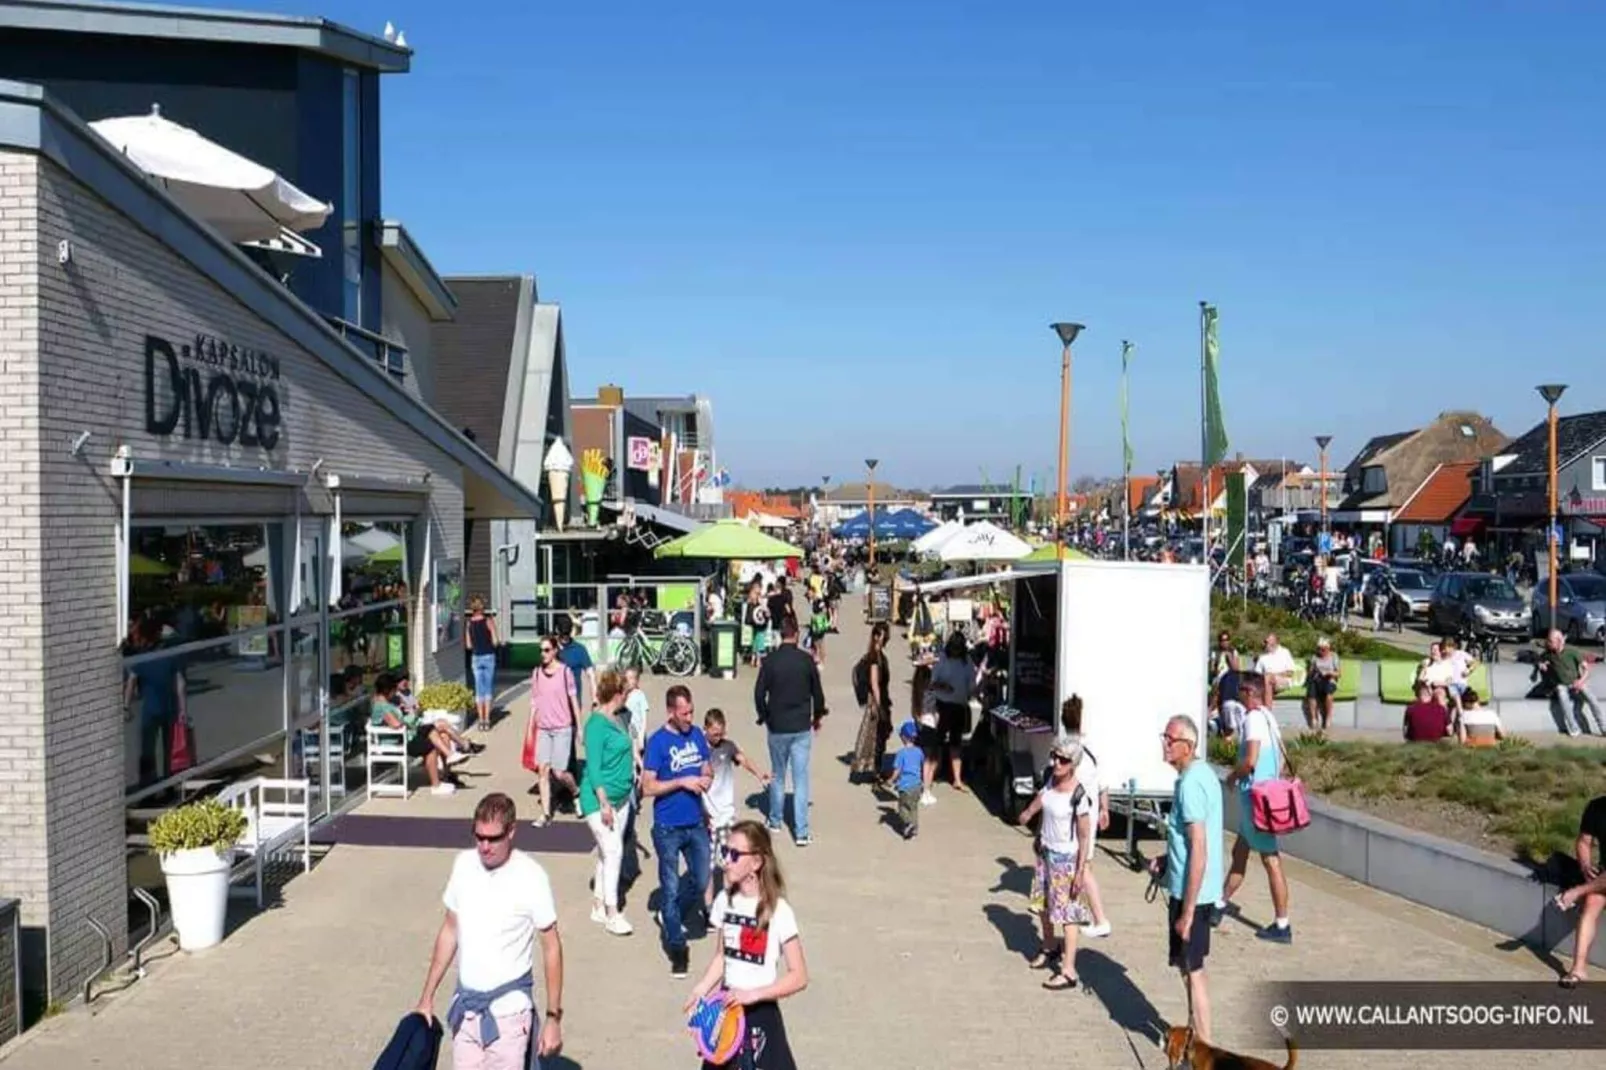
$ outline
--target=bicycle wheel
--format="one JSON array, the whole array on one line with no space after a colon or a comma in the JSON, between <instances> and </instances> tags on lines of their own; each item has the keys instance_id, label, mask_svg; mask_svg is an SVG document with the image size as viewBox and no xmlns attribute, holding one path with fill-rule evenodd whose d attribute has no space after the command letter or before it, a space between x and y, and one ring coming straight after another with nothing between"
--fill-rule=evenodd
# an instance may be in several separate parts
<instances>
[{"instance_id":1,"label":"bicycle wheel","mask_svg":"<svg viewBox=\"0 0 1606 1070\"><path fill-rule=\"evenodd\" d=\"M677 634L666 639L659 651L658 662L670 674L677 677L688 677L696 671L699 659L696 646L691 639Z\"/></svg>"},{"instance_id":2,"label":"bicycle wheel","mask_svg":"<svg viewBox=\"0 0 1606 1070\"><path fill-rule=\"evenodd\" d=\"M640 672L645 671L650 661L646 651L644 642L639 635L633 634L622 642L617 654L617 664L620 670L634 669Z\"/></svg>"}]
</instances>

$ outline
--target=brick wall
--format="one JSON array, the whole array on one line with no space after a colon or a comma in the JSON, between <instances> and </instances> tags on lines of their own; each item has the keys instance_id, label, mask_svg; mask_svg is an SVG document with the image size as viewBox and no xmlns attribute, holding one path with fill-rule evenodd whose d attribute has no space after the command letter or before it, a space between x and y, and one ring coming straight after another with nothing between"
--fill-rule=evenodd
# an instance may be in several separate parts
<instances>
[{"instance_id":1,"label":"brick wall","mask_svg":"<svg viewBox=\"0 0 1606 1070\"><path fill-rule=\"evenodd\" d=\"M38 161L31 155L0 153L0 481L4 484L5 508L0 510L0 660L0 678L7 695L0 708L0 894L21 899L21 923L34 937L25 941L30 977L42 979L45 951L42 937L50 910L49 861L45 823L45 667L43 633L46 609L42 601L41 495L38 294L35 266L40 256L37 195Z\"/></svg>"},{"instance_id":2,"label":"brick wall","mask_svg":"<svg viewBox=\"0 0 1606 1070\"><path fill-rule=\"evenodd\" d=\"M109 457L123 443L139 458L308 471L321 457L325 471L395 480L430 478L428 508L437 554L462 556L463 504L460 466L382 409L370 395L387 384L350 381L305 351L53 163L18 153L0 153L0 340L5 340L0 388L0 465L7 484L7 509L0 516L0 551L9 559L0 579L0 675L10 691L0 722L0 891L24 899L24 925L48 925L51 994L69 995L99 963L98 941L83 920L92 915L122 937L126 932L122 733L113 527L120 508L120 486L109 476ZM182 343L202 332L279 357L282 434L275 450L148 434L145 425L144 338L148 332ZM414 660L425 680L462 675L461 653L428 654L428 626L414 628ZM70 445L83 430L92 433L81 457L72 456ZM71 243L71 263L58 264L56 250L62 239ZM320 512L330 504L315 492L305 507ZM136 483L135 516L158 499L140 497Z\"/></svg>"}]
</instances>

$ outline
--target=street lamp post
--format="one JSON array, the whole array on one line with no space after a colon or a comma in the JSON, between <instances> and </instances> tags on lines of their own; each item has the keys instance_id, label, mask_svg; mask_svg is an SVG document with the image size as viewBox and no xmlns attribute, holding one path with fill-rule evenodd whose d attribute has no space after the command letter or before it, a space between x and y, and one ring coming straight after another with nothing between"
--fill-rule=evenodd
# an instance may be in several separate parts
<instances>
[{"instance_id":1,"label":"street lamp post","mask_svg":"<svg viewBox=\"0 0 1606 1070\"><path fill-rule=\"evenodd\" d=\"M828 503L829 495L829 486L831 478L828 474L822 477L820 505L816 510L816 526L827 527L824 521L827 515L825 507Z\"/></svg>"},{"instance_id":2,"label":"street lamp post","mask_svg":"<svg viewBox=\"0 0 1606 1070\"><path fill-rule=\"evenodd\" d=\"M1557 530L1559 526L1557 484L1558 474L1557 403L1566 389L1566 384L1544 384L1536 388L1547 404L1548 442L1548 509L1546 531L1548 574L1547 587L1549 618L1549 630L1556 630L1558 589L1558 545Z\"/></svg>"},{"instance_id":3,"label":"street lamp post","mask_svg":"<svg viewBox=\"0 0 1606 1070\"><path fill-rule=\"evenodd\" d=\"M867 499L869 518L869 548L868 561L870 569L874 569L876 560L875 521L875 492L874 475L878 462L877 458L865 460L869 475L867 483Z\"/></svg>"},{"instance_id":4,"label":"street lamp post","mask_svg":"<svg viewBox=\"0 0 1606 1070\"><path fill-rule=\"evenodd\" d=\"M1064 557L1064 531L1067 491L1068 440L1071 384L1071 349L1073 343L1085 326L1079 323L1056 322L1050 325L1062 343L1061 394L1059 429L1058 477L1055 532L1056 560L1062 561Z\"/></svg>"},{"instance_id":5,"label":"street lamp post","mask_svg":"<svg viewBox=\"0 0 1606 1070\"><path fill-rule=\"evenodd\" d=\"M1329 435L1317 435L1314 440L1319 449L1320 465L1319 485L1320 507L1320 532L1327 533L1327 449L1333 436Z\"/></svg>"}]
</instances>

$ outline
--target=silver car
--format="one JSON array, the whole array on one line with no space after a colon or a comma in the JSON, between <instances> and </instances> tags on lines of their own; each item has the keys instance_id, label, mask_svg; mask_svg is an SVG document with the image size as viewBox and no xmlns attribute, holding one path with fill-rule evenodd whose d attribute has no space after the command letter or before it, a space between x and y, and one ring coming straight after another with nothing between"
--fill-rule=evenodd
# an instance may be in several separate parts
<instances>
[{"instance_id":1,"label":"silver car","mask_svg":"<svg viewBox=\"0 0 1606 1070\"><path fill-rule=\"evenodd\" d=\"M1561 574L1557 578L1558 601L1555 626L1573 641L1585 640L1606 641L1606 577L1590 573ZM1532 627L1534 635L1540 635L1550 627L1548 584L1542 582L1534 589Z\"/></svg>"}]
</instances>

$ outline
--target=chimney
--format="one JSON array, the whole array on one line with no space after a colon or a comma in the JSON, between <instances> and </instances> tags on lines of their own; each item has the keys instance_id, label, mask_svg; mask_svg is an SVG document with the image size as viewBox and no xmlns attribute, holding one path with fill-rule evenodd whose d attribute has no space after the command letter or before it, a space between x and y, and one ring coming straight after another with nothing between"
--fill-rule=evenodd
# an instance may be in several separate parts
<instances>
[{"instance_id":1,"label":"chimney","mask_svg":"<svg viewBox=\"0 0 1606 1070\"><path fill-rule=\"evenodd\" d=\"M599 404L617 408L623 406L624 396L622 388L616 385L608 384L598 387L597 397Z\"/></svg>"}]
</instances>

